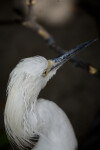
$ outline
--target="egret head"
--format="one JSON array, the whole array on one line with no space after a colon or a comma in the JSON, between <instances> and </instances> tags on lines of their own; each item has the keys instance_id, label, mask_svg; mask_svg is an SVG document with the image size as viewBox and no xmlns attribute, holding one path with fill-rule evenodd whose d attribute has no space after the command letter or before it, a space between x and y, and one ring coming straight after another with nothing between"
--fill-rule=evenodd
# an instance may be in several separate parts
<instances>
[{"instance_id":1,"label":"egret head","mask_svg":"<svg viewBox=\"0 0 100 150\"><path fill-rule=\"evenodd\" d=\"M60 66L61 66L67 61L75 55L82 49L90 44L96 40L91 40L82 44L81 44L75 48L70 50L66 52L60 56L56 58L48 60L41 56L37 56L23 59L15 68L12 72L11 75L11 83L12 83L16 82L21 84L25 83L25 86L29 85L29 83L36 88L37 86L38 88L39 93L40 91L46 84L56 72ZM18 81L16 80L20 80L20 82ZM28 82L25 82L26 81Z\"/></svg>"}]
</instances>

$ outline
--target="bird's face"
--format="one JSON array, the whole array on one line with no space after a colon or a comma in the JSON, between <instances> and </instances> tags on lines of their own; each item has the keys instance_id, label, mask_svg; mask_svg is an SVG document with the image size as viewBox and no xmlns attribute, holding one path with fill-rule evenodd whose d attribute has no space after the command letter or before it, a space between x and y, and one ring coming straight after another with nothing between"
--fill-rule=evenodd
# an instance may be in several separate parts
<instances>
[{"instance_id":1,"label":"bird's face","mask_svg":"<svg viewBox=\"0 0 100 150\"><path fill-rule=\"evenodd\" d=\"M91 40L87 42L86 42L82 44L81 44L75 48L70 50L66 52L60 56L56 58L52 59L50 59L48 60L41 56L37 56L29 58L23 59L16 67L11 74L11 76L12 76L16 79L18 79L14 77L17 76L19 80L19 76L23 76L22 81L23 83L25 79L26 81L27 79L27 84L32 83L33 83L33 86L36 87L35 90L38 86L39 89L37 90L40 91L46 84L56 72L60 66L61 66L67 61L75 55L82 49L90 44L96 40ZM18 80L15 80L15 81L16 82Z\"/></svg>"},{"instance_id":2,"label":"bird's face","mask_svg":"<svg viewBox=\"0 0 100 150\"><path fill-rule=\"evenodd\" d=\"M30 84L35 87L36 87L35 89L40 87L40 89L42 89L53 75L56 73L57 68L53 69L51 70L52 66L53 68L54 62L52 60L48 60L41 56L33 56L35 57L26 58L19 62L19 63L12 72L11 75L11 80L16 83L16 82L20 82L16 80L20 80L21 85L25 83L28 83L24 86L26 86Z\"/></svg>"}]
</instances>

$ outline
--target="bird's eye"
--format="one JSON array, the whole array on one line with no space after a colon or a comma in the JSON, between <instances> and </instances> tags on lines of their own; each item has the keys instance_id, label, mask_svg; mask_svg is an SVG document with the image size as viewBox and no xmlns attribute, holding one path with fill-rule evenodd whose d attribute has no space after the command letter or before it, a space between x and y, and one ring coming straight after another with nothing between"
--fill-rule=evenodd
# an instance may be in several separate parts
<instances>
[{"instance_id":1,"label":"bird's eye","mask_svg":"<svg viewBox=\"0 0 100 150\"><path fill-rule=\"evenodd\" d=\"M44 71L42 75L44 77L46 77L50 71L52 66L54 65L54 62L50 60L48 60L48 66Z\"/></svg>"},{"instance_id":2,"label":"bird's eye","mask_svg":"<svg viewBox=\"0 0 100 150\"><path fill-rule=\"evenodd\" d=\"M43 77L47 76L48 72L47 68L43 73L42 75Z\"/></svg>"}]
</instances>

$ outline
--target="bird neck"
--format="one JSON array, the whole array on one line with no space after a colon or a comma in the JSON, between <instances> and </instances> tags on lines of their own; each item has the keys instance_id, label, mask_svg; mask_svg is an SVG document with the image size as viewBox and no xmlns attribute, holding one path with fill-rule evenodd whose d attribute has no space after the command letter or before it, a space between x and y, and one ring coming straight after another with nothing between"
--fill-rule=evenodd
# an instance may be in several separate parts
<instances>
[{"instance_id":1,"label":"bird neck","mask_svg":"<svg viewBox=\"0 0 100 150\"><path fill-rule=\"evenodd\" d=\"M76 146L76 141L71 127L68 120L65 115L60 109L57 105L52 102L48 102L47 100L37 100L38 95L40 91L45 84L43 85L41 81L34 79L31 77L26 78L22 76L18 76L20 77L11 80L8 87L8 97L5 110L5 124L6 130L12 141L14 141L19 147L23 146L23 145L27 147L31 142L33 143L34 139L33 141L29 141L31 137L35 137L35 141L36 139L36 133L40 133L38 134L40 138L37 144L33 149L34 150L43 150L47 149L52 150L66 150L66 147L71 147L67 149L73 149L72 143L75 143ZM34 102L38 101L37 102L37 103ZM35 106L36 103L36 108ZM63 128L62 126L63 123ZM67 143L66 141L67 138Z\"/></svg>"},{"instance_id":2,"label":"bird neck","mask_svg":"<svg viewBox=\"0 0 100 150\"><path fill-rule=\"evenodd\" d=\"M29 127L26 127L27 123L26 116L28 116L29 109L30 110L36 108L34 107L35 103L37 100L38 95L40 91L40 89L38 85L38 81L34 82L33 78L31 76L24 80L25 77L23 76L21 76L17 79L17 77L15 82L11 80L8 86L8 96L6 105L5 110L5 125L7 129L7 131L10 137L13 133L15 137L22 138L26 136L27 134L27 128ZM34 108L31 108L32 107ZM33 111L34 113L34 110Z\"/></svg>"}]
</instances>

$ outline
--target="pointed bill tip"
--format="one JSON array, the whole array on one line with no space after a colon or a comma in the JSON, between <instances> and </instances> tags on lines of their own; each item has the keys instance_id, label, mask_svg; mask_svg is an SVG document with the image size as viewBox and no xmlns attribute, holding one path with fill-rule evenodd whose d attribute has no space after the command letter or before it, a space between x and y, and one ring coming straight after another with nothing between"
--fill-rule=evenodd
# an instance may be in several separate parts
<instances>
[{"instance_id":1,"label":"pointed bill tip","mask_svg":"<svg viewBox=\"0 0 100 150\"><path fill-rule=\"evenodd\" d=\"M96 38L91 40L90 40L83 43L77 46L77 47L72 49L73 52L72 53L73 56L75 54L76 56L77 52L78 52L82 50L82 49L87 47L99 39ZM71 50L68 51L71 52Z\"/></svg>"},{"instance_id":2,"label":"pointed bill tip","mask_svg":"<svg viewBox=\"0 0 100 150\"><path fill-rule=\"evenodd\" d=\"M98 40L97 38L95 39L93 39L83 43L72 49L66 52L60 56L56 58L52 59L50 59L51 62L52 60L54 64L51 68L51 70L61 65L70 59L78 53L84 48L85 48L94 42Z\"/></svg>"},{"instance_id":3,"label":"pointed bill tip","mask_svg":"<svg viewBox=\"0 0 100 150\"><path fill-rule=\"evenodd\" d=\"M86 44L86 46L88 46L98 40L98 38L97 38L90 40L82 44Z\"/></svg>"}]
</instances>

